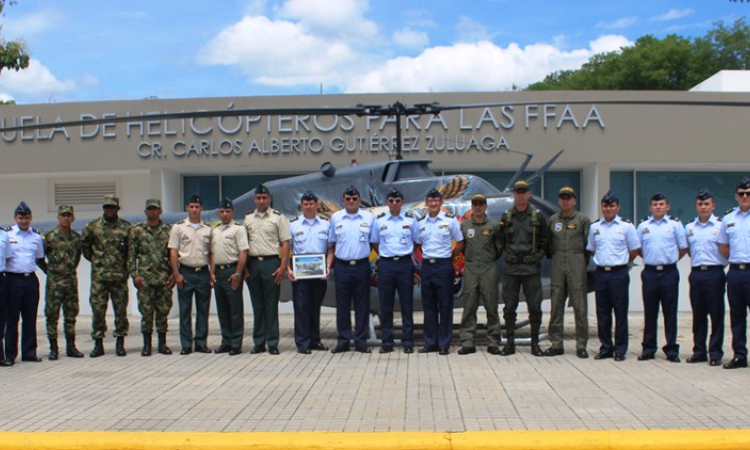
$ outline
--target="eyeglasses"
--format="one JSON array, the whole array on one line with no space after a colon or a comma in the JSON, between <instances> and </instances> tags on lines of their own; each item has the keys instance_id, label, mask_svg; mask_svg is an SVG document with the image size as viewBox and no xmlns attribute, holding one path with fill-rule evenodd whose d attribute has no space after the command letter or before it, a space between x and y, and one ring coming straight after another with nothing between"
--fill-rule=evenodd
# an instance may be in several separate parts
<instances>
[{"instance_id":1,"label":"eyeglasses","mask_svg":"<svg viewBox=\"0 0 750 450\"><path fill-rule=\"evenodd\" d=\"M357 196L345 196L344 199L346 201L356 201L360 198Z\"/></svg>"},{"instance_id":2,"label":"eyeglasses","mask_svg":"<svg viewBox=\"0 0 750 450\"><path fill-rule=\"evenodd\" d=\"M750 196L750 191L743 191L741 192L736 192L736 195L740 197L746 197Z\"/></svg>"}]
</instances>

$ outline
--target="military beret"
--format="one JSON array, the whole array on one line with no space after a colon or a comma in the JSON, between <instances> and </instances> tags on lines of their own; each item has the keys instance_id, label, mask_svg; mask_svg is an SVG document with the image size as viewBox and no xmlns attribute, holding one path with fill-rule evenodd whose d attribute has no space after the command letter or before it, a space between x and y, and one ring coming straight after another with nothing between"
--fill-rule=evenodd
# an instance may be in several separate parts
<instances>
[{"instance_id":1,"label":"military beret","mask_svg":"<svg viewBox=\"0 0 750 450\"><path fill-rule=\"evenodd\" d=\"M103 207L109 206L118 207L119 207L119 199L117 196L113 195L105 195L104 198Z\"/></svg>"},{"instance_id":2,"label":"military beret","mask_svg":"<svg viewBox=\"0 0 750 450\"><path fill-rule=\"evenodd\" d=\"M745 176L741 179L737 187L738 191L740 189L750 189L750 177Z\"/></svg>"},{"instance_id":3,"label":"military beret","mask_svg":"<svg viewBox=\"0 0 750 450\"><path fill-rule=\"evenodd\" d=\"M262 195L260 194L270 195L270 192L266 186L262 184L261 184L256 187L255 192L256 195Z\"/></svg>"},{"instance_id":4,"label":"military beret","mask_svg":"<svg viewBox=\"0 0 750 450\"><path fill-rule=\"evenodd\" d=\"M307 190L302 194L301 201L313 201L317 200L317 196L310 190Z\"/></svg>"},{"instance_id":5,"label":"military beret","mask_svg":"<svg viewBox=\"0 0 750 450\"><path fill-rule=\"evenodd\" d=\"M15 215L19 215L24 216L29 215L31 214L31 210L27 204L23 201L21 201L15 210Z\"/></svg>"},{"instance_id":6,"label":"military beret","mask_svg":"<svg viewBox=\"0 0 750 450\"><path fill-rule=\"evenodd\" d=\"M602 197L601 202L602 204L607 205L615 204L619 204L619 198L610 190Z\"/></svg>"},{"instance_id":7,"label":"military beret","mask_svg":"<svg viewBox=\"0 0 750 450\"><path fill-rule=\"evenodd\" d=\"M514 188L513 186L514 191L521 191L525 192L530 190L530 187L528 182L523 180L519 180L514 183Z\"/></svg>"},{"instance_id":8,"label":"military beret","mask_svg":"<svg viewBox=\"0 0 750 450\"><path fill-rule=\"evenodd\" d=\"M145 207L146 209L151 208L156 208L160 209L161 207L161 203L160 199L152 198L146 200Z\"/></svg>"},{"instance_id":9,"label":"military beret","mask_svg":"<svg viewBox=\"0 0 750 450\"><path fill-rule=\"evenodd\" d=\"M710 198L714 198L714 196L711 190L707 188L703 188L697 193L696 198L698 200L704 201L709 199Z\"/></svg>"},{"instance_id":10,"label":"military beret","mask_svg":"<svg viewBox=\"0 0 750 450\"><path fill-rule=\"evenodd\" d=\"M233 210L234 208L232 200L226 197L222 199L221 199L218 206L219 209L231 209Z\"/></svg>"},{"instance_id":11,"label":"military beret","mask_svg":"<svg viewBox=\"0 0 750 450\"><path fill-rule=\"evenodd\" d=\"M397 188L392 188L387 195L387 198L397 198L404 199L404 197L400 190L396 189Z\"/></svg>"},{"instance_id":12,"label":"military beret","mask_svg":"<svg viewBox=\"0 0 750 450\"><path fill-rule=\"evenodd\" d=\"M355 196L359 196L360 194L358 190L352 185L345 189L343 195Z\"/></svg>"},{"instance_id":13,"label":"military beret","mask_svg":"<svg viewBox=\"0 0 750 450\"><path fill-rule=\"evenodd\" d=\"M572 187L566 186L561 188L558 192L558 197L567 196L577 198L576 192L575 191Z\"/></svg>"},{"instance_id":14,"label":"military beret","mask_svg":"<svg viewBox=\"0 0 750 450\"><path fill-rule=\"evenodd\" d=\"M72 206L64 205L60 205L58 208L58 215L69 214L74 214L74 207Z\"/></svg>"},{"instance_id":15,"label":"military beret","mask_svg":"<svg viewBox=\"0 0 750 450\"><path fill-rule=\"evenodd\" d=\"M487 203L487 199L485 195L480 193L476 194L471 197L471 203L474 204L485 204Z\"/></svg>"},{"instance_id":16,"label":"military beret","mask_svg":"<svg viewBox=\"0 0 750 450\"><path fill-rule=\"evenodd\" d=\"M658 201L667 200L666 196L660 191L658 191L652 195L650 199L650 201Z\"/></svg>"},{"instance_id":17,"label":"military beret","mask_svg":"<svg viewBox=\"0 0 750 450\"><path fill-rule=\"evenodd\" d=\"M200 196L196 194L193 194L189 196L187 200L187 204L196 203L203 205L203 204L202 200Z\"/></svg>"},{"instance_id":18,"label":"military beret","mask_svg":"<svg viewBox=\"0 0 750 450\"><path fill-rule=\"evenodd\" d=\"M433 188L429 190L426 195L427 198L441 198L443 197L441 192L438 190L434 188Z\"/></svg>"}]
</instances>

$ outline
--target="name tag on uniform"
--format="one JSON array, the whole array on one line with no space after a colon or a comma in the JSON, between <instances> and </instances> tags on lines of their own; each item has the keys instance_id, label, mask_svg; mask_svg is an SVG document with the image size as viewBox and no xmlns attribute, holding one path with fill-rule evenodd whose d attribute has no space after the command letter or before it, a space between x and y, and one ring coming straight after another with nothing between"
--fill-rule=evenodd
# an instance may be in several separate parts
<instances>
[{"instance_id":1,"label":"name tag on uniform","mask_svg":"<svg viewBox=\"0 0 750 450\"><path fill-rule=\"evenodd\" d=\"M573 230L577 229L577 225L575 224L569 224L565 227L569 230Z\"/></svg>"},{"instance_id":2,"label":"name tag on uniform","mask_svg":"<svg viewBox=\"0 0 750 450\"><path fill-rule=\"evenodd\" d=\"M442 229L447 229L449 225L447 224L442 224L437 228Z\"/></svg>"},{"instance_id":3,"label":"name tag on uniform","mask_svg":"<svg viewBox=\"0 0 750 450\"><path fill-rule=\"evenodd\" d=\"M644 228L643 233L644 234L649 234L649 230L648 228Z\"/></svg>"},{"instance_id":4,"label":"name tag on uniform","mask_svg":"<svg viewBox=\"0 0 750 450\"><path fill-rule=\"evenodd\" d=\"M735 223L728 223L727 225L727 229L728 228L735 226Z\"/></svg>"},{"instance_id":5,"label":"name tag on uniform","mask_svg":"<svg viewBox=\"0 0 750 450\"><path fill-rule=\"evenodd\" d=\"M411 225L410 224L406 224L401 227L404 229L411 229Z\"/></svg>"},{"instance_id":6,"label":"name tag on uniform","mask_svg":"<svg viewBox=\"0 0 750 450\"><path fill-rule=\"evenodd\" d=\"M407 237L406 239L405 237L401 239L400 242L403 246L404 245L408 243Z\"/></svg>"},{"instance_id":7,"label":"name tag on uniform","mask_svg":"<svg viewBox=\"0 0 750 450\"><path fill-rule=\"evenodd\" d=\"M380 228L381 232L383 230L386 230L388 228L387 225L381 225Z\"/></svg>"},{"instance_id":8,"label":"name tag on uniform","mask_svg":"<svg viewBox=\"0 0 750 450\"><path fill-rule=\"evenodd\" d=\"M296 236L300 236L304 235L304 231L297 231L299 232L295 233Z\"/></svg>"},{"instance_id":9,"label":"name tag on uniform","mask_svg":"<svg viewBox=\"0 0 750 450\"><path fill-rule=\"evenodd\" d=\"M482 236L491 236L492 232L492 230L482 230Z\"/></svg>"}]
</instances>

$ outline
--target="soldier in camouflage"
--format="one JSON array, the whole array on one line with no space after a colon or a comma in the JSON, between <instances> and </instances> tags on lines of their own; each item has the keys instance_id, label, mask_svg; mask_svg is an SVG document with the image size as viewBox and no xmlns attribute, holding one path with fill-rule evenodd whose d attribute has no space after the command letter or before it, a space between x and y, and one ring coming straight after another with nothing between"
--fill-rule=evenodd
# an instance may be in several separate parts
<instances>
[{"instance_id":1,"label":"soldier in camouflage","mask_svg":"<svg viewBox=\"0 0 750 450\"><path fill-rule=\"evenodd\" d=\"M152 337L154 320L156 324L158 339L158 352L166 355L173 354L166 343L167 321L169 312L172 306L172 290L174 286L174 282L169 261L169 250L167 246L171 227L160 220L162 212L160 199L147 199L145 207L146 221L135 225L130 229L128 255L128 269L138 293L138 308L141 315L141 329L143 340L142 356L150 356L152 352Z\"/></svg>"},{"instance_id":2,"label":"soldier in camouflage","mask_svg":"<svg viewBox=\"0 0 750 450\"><path fill-rule=\"evenodd\" d=\"M128 288L127 284L128 272L127 264L128 236L131 227L130 223L118 217L119 205L119 198L112 195L106 195L103 204L103 216L92 221L85 226L83 232L83 256L91 262L91 278L90 301L92 312L92 337L95 341L95 345L89 357L98 357L104 355L103 340L106 330L106 314L108 302L111 296L115 315L116 356L125 356L124 340L129 328L127 313L128 299Z\"/></svg>"},{"instance_id":3,"label":"soldier in camouflage","mask_svg":"<svg viewBox=\"0 0 750 450\"><path fill-rule=\"evenodd\" d=\"M79 308L77 269L82 253L82 242L80 234L70 228L75 219L73 206L59 206L57 215L58 227L50 231L43 236L43 243L46 259L39 260L38 264L42 271L47 275L45 301L45 311L47 331L50 347L49 360L57 360L59 353L57 339L57 327L61 306L64 314L64 331L67 343L66 352L68 357L80 358L84 356L75 346L75 326Z\"/></svg>"}]
</instances>

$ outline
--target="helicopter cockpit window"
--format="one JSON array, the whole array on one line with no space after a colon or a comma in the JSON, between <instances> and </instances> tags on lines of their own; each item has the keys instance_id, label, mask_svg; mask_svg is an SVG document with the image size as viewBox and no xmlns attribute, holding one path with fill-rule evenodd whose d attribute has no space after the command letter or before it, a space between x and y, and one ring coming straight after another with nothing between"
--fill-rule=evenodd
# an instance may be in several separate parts
<instances>
[{"instance_id":1,"label":"helicopter cockpit window","mask_svg":"<svg viewBox=\"0 0 750 450\"><path fill-rule=\"evenodd\" d=\"M405 180L412 179L428 178L433 176L432 172L429 169L426 164L402 164L397 165L398 170L395 177L394 177L393 181L401 181Z\"/></svg>"}]
</instances>

